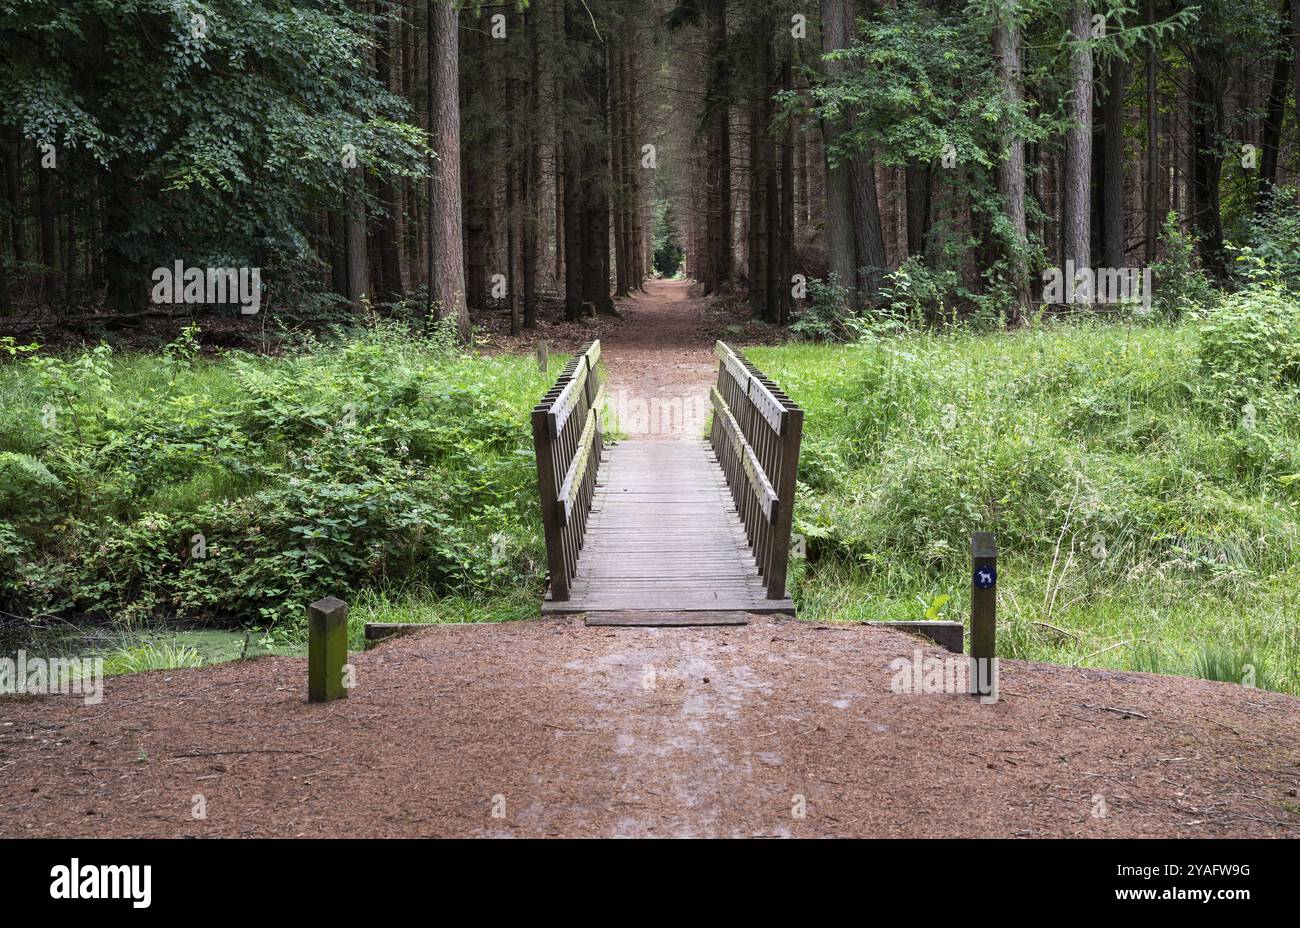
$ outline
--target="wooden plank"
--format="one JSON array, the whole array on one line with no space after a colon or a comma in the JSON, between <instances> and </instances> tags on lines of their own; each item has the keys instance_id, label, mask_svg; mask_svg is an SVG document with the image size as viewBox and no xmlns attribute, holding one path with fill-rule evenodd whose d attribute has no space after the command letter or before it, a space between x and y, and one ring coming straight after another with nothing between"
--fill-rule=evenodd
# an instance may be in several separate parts
<instances>
[{"instance_id":1,"label":"wooden plank","mask_svg":"<svg viewBox=\"0 0 1300 928\"><path fill-rule=\"evenodd\" d=\"M742 391L759 412L771 428L779 434L782 430L784 406L766 385L760 382L740 355L722 341L717 341L715 345L715 354L740 386Z\"/></svg>"},{"instance_id":2,"label":"wooden plank","mask_svg":"<svg viewBox=\"0 0 1300 928\"><path fill-rule=\"evenodd\" d=\"M720 612L661 612L615 611L613 612L591 612L586 615L585 624L591 626L670 627L692 626L747 625L750 618L747 613L738 611Z\"/></svg>"},{"instance_id":3,"label":"wooden plank","mask_svg":"<svg viewBox=\"0 0 1300 928\"><path fill-rule=\"evenodd\" d=\"M581 395L590 369L585 365L581 365L561 391L559 395L552 404L549 415L551 438L557 438L563 429Z\"/></svg>"},{"instance_id":4,"label":"wooden plank","mask_svg":"<svg viewBox=\"0 0 1300 928\"><path fill-rule=\"evenodd\" d=\"M557 509L561 525L568 525L572 518L572 509L588 468L598 429L599 405L595 403L589 410L582 435L579 441L577 450L557 494ZM598 401L603 396L603 387L602 392L597 394Z\"/></svg>"},{"instance_id":5,"label":"wooden plank","mask_svg":"<svg viewBox=\"0 0 1300 928\"><path fill-rule=\"evenodd\" d=\"M793 602L769 599L719 464L703 442L622 442L605 450L580 559L565 601L549 597L541 609L545 614L574 614L598 612L665 612L672 613L745 612L794 614Z\"/></svg>"},{"instance_id":6,"label":"wooden plank","mask_svg":"<svg viewBox=\"0 0 1300 928\"><path fill-rule=\"evenodd\" d=\"M716 413L722 417L723 425L740 459L748 481L766 519L771 523L775 519L778 500L776 492L764 471L752 447L745 439L737 421L716 388L711 388L711 397Z\"/></svg>"}]
</instances>

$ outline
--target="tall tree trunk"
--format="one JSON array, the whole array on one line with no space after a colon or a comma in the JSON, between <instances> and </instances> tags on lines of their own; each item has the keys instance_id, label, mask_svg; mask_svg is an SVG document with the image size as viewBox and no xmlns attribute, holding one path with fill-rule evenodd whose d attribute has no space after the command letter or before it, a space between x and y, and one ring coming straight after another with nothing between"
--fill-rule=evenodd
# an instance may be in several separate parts
<instances>
[{"instance_id":1,"label":"tall tree trunk","mask_svg":"<svg viewBox=\"0 0 1300 928\"><path fill-rule=\"evenodd\" d=\"M771 263L775 244L773 235L774 219L773 215L775 182L772 142L768 132L771 110L771 59L772 47L770 22L765 21L756 28L751 48L752 78L749 103L749 163L750 167L748 253L747 259L750 307L755 317L769 322L773 320Z\"/></svg>"},{"instance_id":2,"label":"tall tree trunk","mask_svg":"<svg viewBox=\"0 0 1300 928\"><path fill-rule=\"evenodd\" d=\"M8 316L13 314L14 308L11 302L10 285L11 246L12 238L12 224L7 222L0 225L0 316ZM7 157L0 159L0 178L3 182L3 188L6 192L6 198L9 188L9 166Z\"/></svg>"},{"instance_id":3,"label":"tall tree trunk","mask_svg":"<svg viewBox=\"0 0 1300 928\"><path fill-rule=\"evenodd\" d=\"M376 295L378 301L392 302L400 298L403 288L398 244L399 240L398 224L401 205L398 190L387 176L381 174L375 191L382 212L375 220L376 278L379 284ZM400 87L395 80L394 47L391 34L393 24L388 18L377 18L375 48L376 78L384 87L394 92L400 92Z\"/></svg>"},{"instance_id":4,"label":"tall tree trunk","mask_svg":"<svg viewBox=\"0 0 1300 928\"><path fill-rule=\"evenodd\" d=\"M857 288L864 297L873 298L877 295L880 283L887 267L877 194L874 159L870 152L862 152L854 155L850 164L850 181L853 197L855 266L857 270Z\"/></svg>"},{"instance_id":5,"label":"tall tree trunk","mask_svg":"<svg viewBox=\"0 0 1300 928\"><path fill-rule=\"evenodd\" d=\"M825 197L827 244L829 271L850 294L853 303L858 302L852 295L857 282L853 225L853 202L848 158L840 158L833 164L836 155L832 150L839 142L844 130L843 120L823 120L822 127L826 159L826 186ZM851 0L821 0L822 47L825 54L850 45L853 9ZM827 61L825 70L833 79L843 74L848 66L842 61Z\"/></svg>"},{"instance_id":6,"label":"tall tree trunk","mask_svg":"<svg viewBox=\"0 0 1300 928\"><path fill-rule=\"evenodd\" d=\"M104 263L106 283L106 302L115 313L125 314L137 311L145 304L148 297L147 276L128 241L129 231L137 216L139 201L158 192L152 188L142 196L140 181L125 170L104 173L103 187L104 203Z\"/></svg>"},{"instance_id":7,"label":"tall tree trunk","mask_svg":"<svg viewBox=\"0 0 1300 928\"><path fill-rule=\"evenodd\" d=\"M1106 78L1106 95L1103 105L1104 138L1103 245L1104 265L1113 269L1124 268L1126 259L1124 141L1125 93L1127 88L1129 68L1126 62L1118 58L1111 61Z\"/></svg>"},{"instance_id":8,"label":"tall tree trunk","mask_svg":"<svg viewBox=\"0 0 1300 928\"><path fill-rule=\"evenodd\" d=\"M1154 39L1146 48L1146 164L1145 261L1148 267L1157 261L1158 238L1163 218L1160 214L1161 192L1163 179L1159 150L1160 138L1159 123L1158 70L1158 57ZM1156 22L1155 0L1147 0L1147 25L1152 26Z\"/></svg>"},{"instance_id":9,"label":"tall tree trunk","mask_svg":"<svg viewBox=\"0 0 1300 928\"><path fill-rule=\"evenodd\" d=\"M525 170L526 160L520 157L518 133L520 118L517 105L517 90L514 78L508 78L506 92L509 126L505 166L506 184L505 198L507 283L507 296L510 318L510 334L517 337L522 331L519 294L521 283L518 261L522 237L521 216L518 200L521 177Z\"/></svg>"},{"instance_id":10,"label":"tall tree trunk","mask_svg":"<svg viewBox=\"0 0 1300 928\"><path fill-rule=\"evenodd\" d=\"M540 205L541 163L540 125L541 111L540 92L541 70L537 16L534 4L530 3L525 12L525 29L527 38L528 74L525 168L524 199L524 219L522 248L523 324L525 328L535 328L537 321L536 291L539 255L538 242L541 223Z\"/></svg>"},{"instance_id":11,"label":"tall tree trunk","mask_svg":"<svg viewBox=\"0 0 1300 928\"><path fill-rule=\"evenodd\" d=\"M492 158L490 151L493 140L482 117L465 122L465 137L461 140L464 147L464 230L466 249L466 298L469 307L479 311L487 306L489 298L490 259L493 251L492 204L494 193ZM488 39L481 28L468 29L470 41L467 47L468 65L461 73L468 112L480 112L500 101L492 100L491 88L486 85L492 73Z\"/></svg>"},{"instance_id":12,"label":"tall tree trunk","mask_svg":"<svg viewBox=\"0 0 1300 928\"><path fill-rule=\"evenodd\" d=\"M626 55L624 38L620 35L610 52L611 63L610 76L610 104L608 108L608 139L612 176L614 180L611 203L613 213L615 266L615 294L621 298L629 294L630 262L630 227L627 197L629 192L627 163L625 108L625 63Z\"/></svg>"},{"instance_id":13,"label":"tall tree trunk","mask_svg":"<svg viewBox=\"0 0 1300 928\"><path fill-rule=\"evenodd\" d=\"M997 169L997 185L1012 237L1007 249L1011 276L1018 311L1024 313L1030 305L1029 279L1027 260L1027 227L1025 197L1025 150L1023 140L1010 131L1004 131L1000 139L1003 150ZM994 33L994 43L998 73L1004 97L1010 107L1018 107L1023 103L1021 34L1017 18L1019 14L1016 0L1009 0L1003 5Z\"/></svg>"},{"instance_id":14,"label":"tall tree trunk","mask_svg":"<svg viewBox=\"0 0 1300 928\"><path fill-rule=\"evenodd\" d=\"M613 314L614 308L610 293L611 267L610 240L610 169L607 133L608 117L608 59L604 45L597 40L591 44L592 62L587 74L587 87L589 99L594 105L591 122L594 136L586 143L586 171L584 177L586 197L586 226L587 236L584 256L588 262L584 272L584 301L592 304L598 313Z\"/></svg>"},{"instance_id":15,"label":"tall tree trunk","mask_svg":"<svg viewBox=\"0 0 1300 928\"><path fill-rule=\"evenodd\" d=\"M1290 13L1294 85L1293 90L1293 100L1295 108L1295 122L1297 134L1300 135L1300 0L1290 0Z\"/></svg>"},{"instance_id":16,"label":"tall tree trunk","mask_svg":"<svg viewBox=\"0 0 1300 928\"><path fill-rule=\"evenodd\" d=\"M343 214L345 263L347 278L347 298L354 310L361 309L363 301L370 293L367 254L366 213L362 191L365 179L361 168L355 168L350 173Z\"/></svg>"},{"instance_id":17,"label":"tall tree trunk","mask_svg":"<svg viewBox=\"0 0 1300 928\"><path fill-rule=\"evenodd\" d=\"M61 299L64 291L64 281L58 224L54 169L42 166L38 163L36 170L38 182L38 205L40 258L44 269L42 275L42 296L47 303Z\"/></svg>"},{"instance_id":18,"label":"tall tree trunk","mask_svg":"<svg viewBox=\"0 0 1300 928\"><path fill-rule=\"evenodd\" d=\"M792 314L792 280L794 249L794 235L796 212L795 185L795 149L793 133L793 120L787 120L784 127L781 143L780 176L780 221L775 280L775 296L777 303L776 322L783 325L788 323ZM787 41L781 72L781 87L788 92L793 88L793 50Z\"/></svg>"},{"instance_id":19,"label":"tall tree trunk","mask_svg":"<svg viewBox=\"0 0 1300 928\"><path fill-rule=\"evenodd\" d=\"M905 199L907 230L907 252L909 256L924 256L927 238L931 227L932 207L932 166L913 159L907 163L905 170Z\"/></svg>"},{"instance_id":20,"label":"tall tree trunk","mask_svg":"<svg viewBox=\"0 0 1300 928\"><path fill-rule=\"evenodd\" d=\"M1226 276L1220 197L1220 186L1223 156L1220 141L1224 124L1223 96L1227 85L1227 61L1218 39L1212 39L1210 44L1197 50L1192 60L1191 89L1192 165L1191 206L1191 223L1198 240L1198 251L1204 270L1220 281Z\"/></svg>"},{"instance_id":21,"label":"tall tree trunk","mask_svg":"<svg viewBox=\"0 0 1300 928\"><path fill-rule=\"evenodd\" d=\"M1090 4L1084 0L1074 0L1069 13L1071 44L1069 59L1069 92L1068 115L1074 124L1066 131L1064 201L1062 205L1064 216L1063 253L1065 261L1073 261L1076 269L1090 267L1092 150L1092 100L1093 60L1089 45L1091 15Z\"/></svg>"},{"instance_id":22,"label":"tall tree trunk","mask_svg":"<svg viewBox=\"0 0 1300 928\"><path fill-rule=\"evenodd\" d=\"M707 136L707 220L708 251L704 263L705 294L718 292L732 274L733 248L731 230L731 198L730 119L731 75L726 53L727 33L725 0L708 0L706 15L706 30L708 34L708 78L705 97Z\"/></svg>"},{"instance_id":23,"label":"tall tree trunk","mask_svg":"<svg viewBox=\"0 0 1300 928\"><path fill-rule=\"evenodd\" d=\"M636 289L643 289L644 282L649 273L647 255L646 238L644 232L644 200L641 184L643 170L640 159L642 142L640 134L641 128L639 112L639 54L635 41L629 53L628 90L627 112L628 118L628 145L630 152L631 244L633 255L633 271L631 284Z\"/></svg>"},{"instance_id":24,"label":"tall tree trunk","mask_svg":"<svg viewBox=\"0 0 1300 928\"><path fill-rule=\"evenodd\" d=\"M1281 12L1281 26L1278 46L1268 93L1261 143L1260 183L1258 193L1257 208L1262 208L1271 198L1270 194L1277 183L1282 134L1285 118L1285 105L1288 92L1288 83L1292 70L1293 51L1289 15L1289 3L1284 3Z\"/></svg>"},{"instance_id":25,"label":"tall tree trunk","mask_svg":"<svg viewBox=\"0 0 1300 928\"><path fill-rule=\"evenodd\" d=\"M472 333L466 301L461 224L460 117L458 87L458 18L454 7L445 0L428 0L428 117L431 144L438 157L431 165L431 180L428 186L429 242L429 316L435 320L447 314L456 320L458 336L466 342Z\"/></svg>"},{"instance_id":26,"label":"tall tree trunk","mask_svg":"<svg viewBox=\"0 0 1300 928\"><path fill-rule=\"evenodd\" d=\"M331 274L331 286L333 293L346 300L348 296L348 282L343 215L342 210L329 210L326 215L328 244Z\"/></svg>"},{"instance_id":27,"label":"tall tree trunk","mask_svg":"<svg viewBox=\"0 0 1300 928\"><path fill-rule=\"evenodd\" d=\"M23 159L21 143L16 141L4 143L3 149L6 171L5 191L11 212L11 239L15 261L21 264L29 260L21 192Z\"/></svg>"},{"instance_id":28,"label":"tall tree trunk","mask_svg":"<svg viewBox=\"0 0 1300 928\"><path fill-rule=\"evenodd\" d=\"M583 299L583 246L585 237L583 227L585 217L582 207L581 177L582 173L582 151L573 131L565 130L563 188L563 223L565 298L566 318L572 322L580 318Z\"/></svg>"}]
</instances>

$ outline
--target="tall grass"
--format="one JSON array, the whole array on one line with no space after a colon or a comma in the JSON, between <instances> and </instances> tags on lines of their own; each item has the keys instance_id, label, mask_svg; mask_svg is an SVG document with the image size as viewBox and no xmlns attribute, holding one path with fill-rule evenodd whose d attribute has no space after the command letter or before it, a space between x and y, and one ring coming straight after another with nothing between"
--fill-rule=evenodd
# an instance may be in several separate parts
<instances>
[{"instance_id":1,"label":"tall grass","mask_svg":"<svg viewBox=\"0 0 1300 928\"><path fill-rule=\"evenodd\" d=\"M995 335L922 334L845 346L801 345L751 349L748 355L807 409L795 530L807 537L808 561L797 569L794 594L804 617L815 619L916 619L938 595L950 595L942 617L965 619L969 608L969 534L994 529L999 539L999 649L1004 656L1095 666L1241 678L1239 661L1206 661L1203 653L1212 645L1271 668L1265 684L1300 693L1300 646L1295 619L1300 601L1300 486L1287 478L1300 471L1300 410L1292 385L1277 377L1243 385L1246 399L1226 400L1221 385L1210 385L1217 360L1206 348L1208 322L1172 328L1077 323Z\"/></svg>"},{"instance_id":2,"label":"tall grass","mask_svg":"<svg viewBox=\"0 0 1300 928\"><path fill-rule=\"evenodd\" d=\"M103 347L65 357L40 350L0 366L0 610L111 621L120 628L143 628L176 620L302 627L303 604L319 597L422 584L438 599L478 600L526 589L541 597L541 537L528 411L550 383L530 358L474 356L400 330L381 327L270 359L235 353L204 359L186 337L160 353L117 355Z\"/></svg>"}]
</instances>

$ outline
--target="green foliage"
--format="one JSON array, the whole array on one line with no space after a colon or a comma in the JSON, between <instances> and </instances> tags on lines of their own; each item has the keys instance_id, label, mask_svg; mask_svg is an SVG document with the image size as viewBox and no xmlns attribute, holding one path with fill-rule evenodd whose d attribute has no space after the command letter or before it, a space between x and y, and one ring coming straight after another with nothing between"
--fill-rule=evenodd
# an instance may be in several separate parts
<instances>
[{"instance_id":1,"label":"green foliage","mask_svg":"<svg viewBox=\"0 0 1300 928\"><path fill-rule=\"evenodd\" d=\"M932 269L918 256L909 256L892 272L886 276L882 284L880 302L886 311L916 328L924 327L933 319L946 317L949 304L958 288L959 280L957 272L951 269Z\"/></svg>"},{"instance_id":2,"label":"green foliage","mask_svg":"<svg viewBox=\"0 0 1300 928\"><path fill-rule=\"evenodd\" d=\"M1160 234L1166 257L1152 265L1153 307L1159 317L1174 320L1196 313L1214 304L1219 296L1219 291L1204 273L1196 253L1196 236L1183 233L1176 213L1171 211L1166 217Z\"/></svg>"},{"instance_id":3,"label":"green foliage","mask_svg":"<svg viewBox=\"0 0 1300 928\"><path fill-rule=\"evenodd\" d=\"M673 278L678 275L684 260L684 252L678 239L675 221L672 212L671 200L668 196L657 194L652 204L654 216L652 245L654 270L665 278ZM657 184L662 182L656 177Z\"/></svg>"},{"instance_id":4,"label":"green foliage","mask_svg":"<svg viewBox=\"0 0 1300 928\"><path fill-rule=\"evenodd\" d=\"M939 160L947 150L960 163L993 167L998 153L997 131L1011 125L1028 142L1040 138L1042 128L1028 117L1026 109L1007 100L998 84L985 20L963 14L948 15L914 0L884 7L862 22L856 45L825 57L848 64L842 75L812 88L818 117L834 120L852 114L851 125L829 153L833 163L860 151L873 150L882 163L901 164L913 159L924 163Z\"/></svg>"},{"instance_id":5,"label":"green foliage","mask_svg":"<svg viewBox=\"0 0 1300 928\"><path fill-rule=\"evenodd\" d=\"M868 330L866 323L852 308L848 289L841 284L833 273L827 280L813 278L808 281L809 306L800 313L790 327L791 332L802 339L817 341L844 341L859 338Z\"/></svg>"},{"instance_id":6,"label":"green foliage","mask_svg":"<svg viewBox=\"0 0 1300 928\"><path fill-rule=\"evenodd\" d=\"M359 589L419 580L437 595L486 596L521 585L536 591L540 541L527 410L548 385L530 360L482 360L451 353L438 338L414 343L404 330L381 328L346 341L326 342L275 360L233 354L213 363L193 355L188 334L160 356L116 358L101 349L66 358L46 354L0 368L0 470L7 478L0 524L0 608L10 612L90 613L133 624L164 616L205 621L300 625L305 603L326 594L346 596Z\"/></svg>"},{"instance_id":7,"label":"green foliage","mask_svg":"<svg viewBox=\"0 0 1300 928\"><path fill-rule=\"evenodd\" d=\"M1274 286L1257 286L1228 296L1199 323L1200 344L1199 357L1207 389L1207 401L1221 422L1244 420L1251 430L1272 411L1294 408L1300 383L1300 296Z\"/></svg>"},{"instance_id":8,"label":"green foliage","mask_svg":"<svg viewBox=\"0 0 1300 928\"><path fill-rule=\"evenodd\" d=\"M1259 212L1255 214L1247 232L1247 244L1241 247L1228 246L1235 259L1235 274L1247 284L1272 284L1300 294L1300 213L1295 206L1297 191L1292 188L1282 188L1271 192Z\"/></svg>"},{"instance_id":9,"label":"green foliage","mask_svg":"<svg viewBox=\"0 0 1300 928\"><path fill-rule=\"evenodd\" d=\"M104 674L108 676L137 673L156 670L172 670L202 667L205 661L196 649L186 646L167 643L147 642L141 645L117 649L104 657Z\"/></svg>"},{"instance_id":10,"label":"green foliage","mask_svg":"<svg viewBox=\"0 0 1300 928\"><path fill-rule=\"evenodd\" d=\"M111 292L144 293L150 269L180 260L195 266L261 267L272 296L289 297L311 282L316 260L311 241L322 207L338 207L353 173L341 167L346 145L355 148L356 163L374 176L419 175L425 151L422 132L405 122L406 105L376 80L368 60L375 19L334 0L211 0L191 7L168 0L130 0L120 3L0 0L0 60L5 61L5 80L0 83L0 125L16 127L26 145L53 146L60 172L98 176L104 207L104 251Z\"/></svg>"},{"instance_id":11,"label":"green foliage","mask_svg":"<svg viewBox=\"0 0 1300 928\"><path fill-rule=\"evenodd\" d=\"M960 329L945 335L917 334L840 346L806 344L750 349L749 356L807 410L794 529L808 541L794 593L803 617L811 619L914 619L945 595L945 616L963 619L969 607L969 537L973 531L996 529L1001 553L999 643L1005 656L1194 674L1196 654L1213 641L1232 640L1271 669L1266 685L1300 693L1300 643L1294 623L1300 567L1300 469L1300 405L1294 398L1296 325L1277 291L1238 294L1201 324L1137 327L1087 323L1050 324L987 336ZM1224 392L1238 379L1272 391L1248 430Z\"/></svg>"}]
</instances>

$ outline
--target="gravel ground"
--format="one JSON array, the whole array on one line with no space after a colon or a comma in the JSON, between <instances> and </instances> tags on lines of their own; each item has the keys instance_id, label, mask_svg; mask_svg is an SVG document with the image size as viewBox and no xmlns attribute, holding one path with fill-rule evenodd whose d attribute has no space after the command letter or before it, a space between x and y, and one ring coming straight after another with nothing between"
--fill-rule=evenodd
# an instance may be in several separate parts
<instances>
[{"instance_id":1,"label":"gravel ground","mask_svg":"<svg viewBox=\"0 0 1300 928\"><path fill-rule=\"evenodd\" d=\"M589 628L572 619L429 628L353 656L358 685L343 702L307 704L304 660L271 657L207 668L110 679L101 705L85 707L78 697L7 698L0 702L0 836L71 836L1294 836L1300 832L1300 702L1288 696L1192 679L1004 661L1000 702L990 707L966 695L894 693L892 659L946 656L921 640L885 630L754 617L748 626L667 629Z\"/></svg>"}]
</instances>

